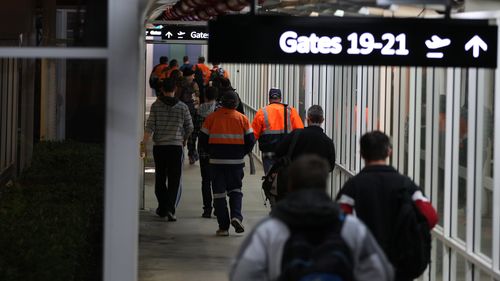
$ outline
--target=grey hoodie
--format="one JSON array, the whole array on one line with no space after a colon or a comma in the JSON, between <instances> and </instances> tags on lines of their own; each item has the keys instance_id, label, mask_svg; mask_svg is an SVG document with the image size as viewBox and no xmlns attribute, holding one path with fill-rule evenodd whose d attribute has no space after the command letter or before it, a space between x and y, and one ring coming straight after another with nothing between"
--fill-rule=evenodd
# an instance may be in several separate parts
<instances>
[{"instance_id":1,"label":"grey hoodie","mask_svg":"<svg viewBox=\"0 0 500 281\"><path fill-rule=\"evenodd\" d=\"M236 259L233 264L230 273L230 281L277 281L281 273L282 259L284 246L290 235L289 225L312 228L327 224L332 222L332 215L339 210L337 206L324 191L305 190L290 193L287 198L279 203L273 211L272 215L259 223L245 240ZM340 234L351 251L354 265L354 278L358 281L390 281L394 279L393 268L369 231L362 222L353 216L348 215L345 220Z\"/></svg>"}]
</instances>

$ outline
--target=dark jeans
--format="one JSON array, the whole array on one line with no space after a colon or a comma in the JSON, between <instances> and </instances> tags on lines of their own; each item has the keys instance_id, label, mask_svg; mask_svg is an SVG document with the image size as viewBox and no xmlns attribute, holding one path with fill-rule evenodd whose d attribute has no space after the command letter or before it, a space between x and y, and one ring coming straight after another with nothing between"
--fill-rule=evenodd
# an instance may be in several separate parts
<instances>
[{"instance_id":1,"label":"dark jeans","mask_svg":"<svg viewBox=\"0 0 500 281\"><path fill-rule=\"evenodd\" d=\"M200 168L202 180L202 188L203 208L206 212L211 213L212 207L212 190L211 171L210 173L211 168L209 162L209 157L200 157Z\"/></svg>"},{"instance_id":2,"label":"dark jeans","mask_svg":"<svg viewBox=\"0 0 500 281\"><path fill-rule=\"evenodd\" d=\"M195 126L193 131L191 135L189 136L187 144L188 150L188 156L190 157L194 157L194 159L198 159L198 153L196 149L196 143L199 131L199 126ZM193 103L187 103L191 115L193 124L195 124L200 121L198 121L198 115L195 108Z\"/></svg>"},{"instance_id":3,"label":"dark jeans","mask_svg":"<svg viewBox=\"0 0 500 281\"><path fill-rule=\"evenodd\" d=\"M219 226L219 229L228 230L230 225L230 218L238 218L241 222L243 218L241 211L242 207L242 199L243 195L242 190L242 180L244 176L243 166L237 165L212 165L211 166L214 202L215 212ZM230 215L227 206L226 196L230 197L229 198Z\"/></svg>"},{"instance_id":4,"label":"dark jeans","mask_svg":"<svg viewBox=\"0 0 500 281\"><path fill-rule=\"evenodd\" d=\"M159 213L164 216L168 211L175 215L175 209L177 197L181 181L183 148L182 146L168 145L157 145L153 147L153 153L155 165L155 192L158 202ZM166 182L168 177L168 189Z\"/></svg>"}]
</instances>

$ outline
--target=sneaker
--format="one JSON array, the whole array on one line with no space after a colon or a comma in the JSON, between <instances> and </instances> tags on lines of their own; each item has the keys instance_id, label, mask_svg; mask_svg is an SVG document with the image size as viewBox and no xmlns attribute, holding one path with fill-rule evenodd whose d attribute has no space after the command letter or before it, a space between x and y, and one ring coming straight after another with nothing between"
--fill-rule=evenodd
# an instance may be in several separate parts
<instances>
[{"instance_id":1,"label":"sneaker","mask_svg":"<svg viewBox=\"0 0 500 281\"><path fill-rule=\"evenodd\" d=\"M204 211L202 215L203 218L211 218L211 211L209 210L205 211Z\"/></svg>"},{"instance_id":2,"label":"sneaker","mask_svg":"<svg viewBox=\"0 0 500 281\"><path fill-rule=\"evenodd\" d=\"M231 221L231 225L235 228L235 232L238 233L243 233L244 231L244 226L243 226L241 221L239 219L235 218L234 217Z\"/></svg>"},{"instance_id":3,"label":"sneaker","mask_svg":"<svg viewBox=\"0 0 500 281\"><path fill-rule=\"evenodd\" d=\"M161 213L159 208L157 208L155 212L159 217L164 218L166 217L166 213L165 215L162 211Z\"/></svg>"},{"instance_id":4,"label":"sneaker","mask_svg":"<svg viewBox=\"0 0 500 281\"><path fill-rule=\"evenodd\" d=\"M167 212L168 221L177 221L177 219L175 215L170 212Z\"/></svg>"},{"instance_id":5,"label":"sneaker","mask_svg":"<svg viewBox=\"0 0 500 281\"><path fill-rule=\"evenodd\" d=\"M228 230L218 229L216 232L216 236L229 236L229 234Z\"/></svg>"},{"instance_id":6,"label":"sneaker","mask_svg":"<svg viewBox=\"0 0 500 281\"><path fill-rule=\"evenodd\" d=\"M190 165L193 165L196 161L196 157L194 155L190 155L189 157L189 161Z\"/></svg>"}]
</instances>

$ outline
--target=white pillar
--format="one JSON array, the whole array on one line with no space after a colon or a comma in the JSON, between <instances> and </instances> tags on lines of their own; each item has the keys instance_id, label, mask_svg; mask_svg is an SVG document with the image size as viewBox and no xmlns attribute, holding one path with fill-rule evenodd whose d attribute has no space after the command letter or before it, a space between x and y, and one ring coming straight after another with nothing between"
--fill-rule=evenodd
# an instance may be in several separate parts
<instances>
[{"instance_id":1,"label":"white pillar","mask_svg":"<svg viewBox=\"0 0 500 281\"><path fill-rule=\"evenodd\" d=\"M138 220L140 172L139 144L142 128L141 118L143 104L139 79L141 79L138 69L140 69L140 44L144 44L140 26L142 22L139 0L109 0L108 25L108 45L109 53L107 69L107 91L105 189L104 277L104 281L137 281L138 263Z\"/></svg>"}]
</instances>

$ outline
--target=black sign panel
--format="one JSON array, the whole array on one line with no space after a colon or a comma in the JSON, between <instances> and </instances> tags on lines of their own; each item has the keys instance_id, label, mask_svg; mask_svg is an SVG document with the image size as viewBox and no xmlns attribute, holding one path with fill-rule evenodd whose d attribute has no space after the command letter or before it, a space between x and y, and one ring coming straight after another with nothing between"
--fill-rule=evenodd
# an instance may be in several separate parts
<instances>
[{"instance_id":1,"label":"black sign panel","mask_svg":"<svg viewBox=\"0 0 500 281\"><path fill-rule=\"evenodd\" d=\"M305 17L277 16L253 16L239 15L219 17L209 23L210 36L208 54L209 61L255 63L325 64L362 65L432 66L475 67L497 68L497 26L491 26L484 20L409 19Z\"/></svg>"},{"instance_id":2,"label":"black sign panel","mask_svg":"<svg viewBox=\"0 0 500 281\"><path fill-rule=\"evenodd\" d=\"M164 26L162 33L162 39L165 40L209 40L209 35L207 26L186 26L174 25L172 26Z\"/></svg>"},{"instance_id":3,"label":"black sign panel","mask_svg":"<svg viewBox=\"0 0 500 281\"><path fill-rule=\"evenodd\" d=\"M146 29L146 36L160 36L161 38L162 34L162 29Z\"/></svg>"}]
</instances>

